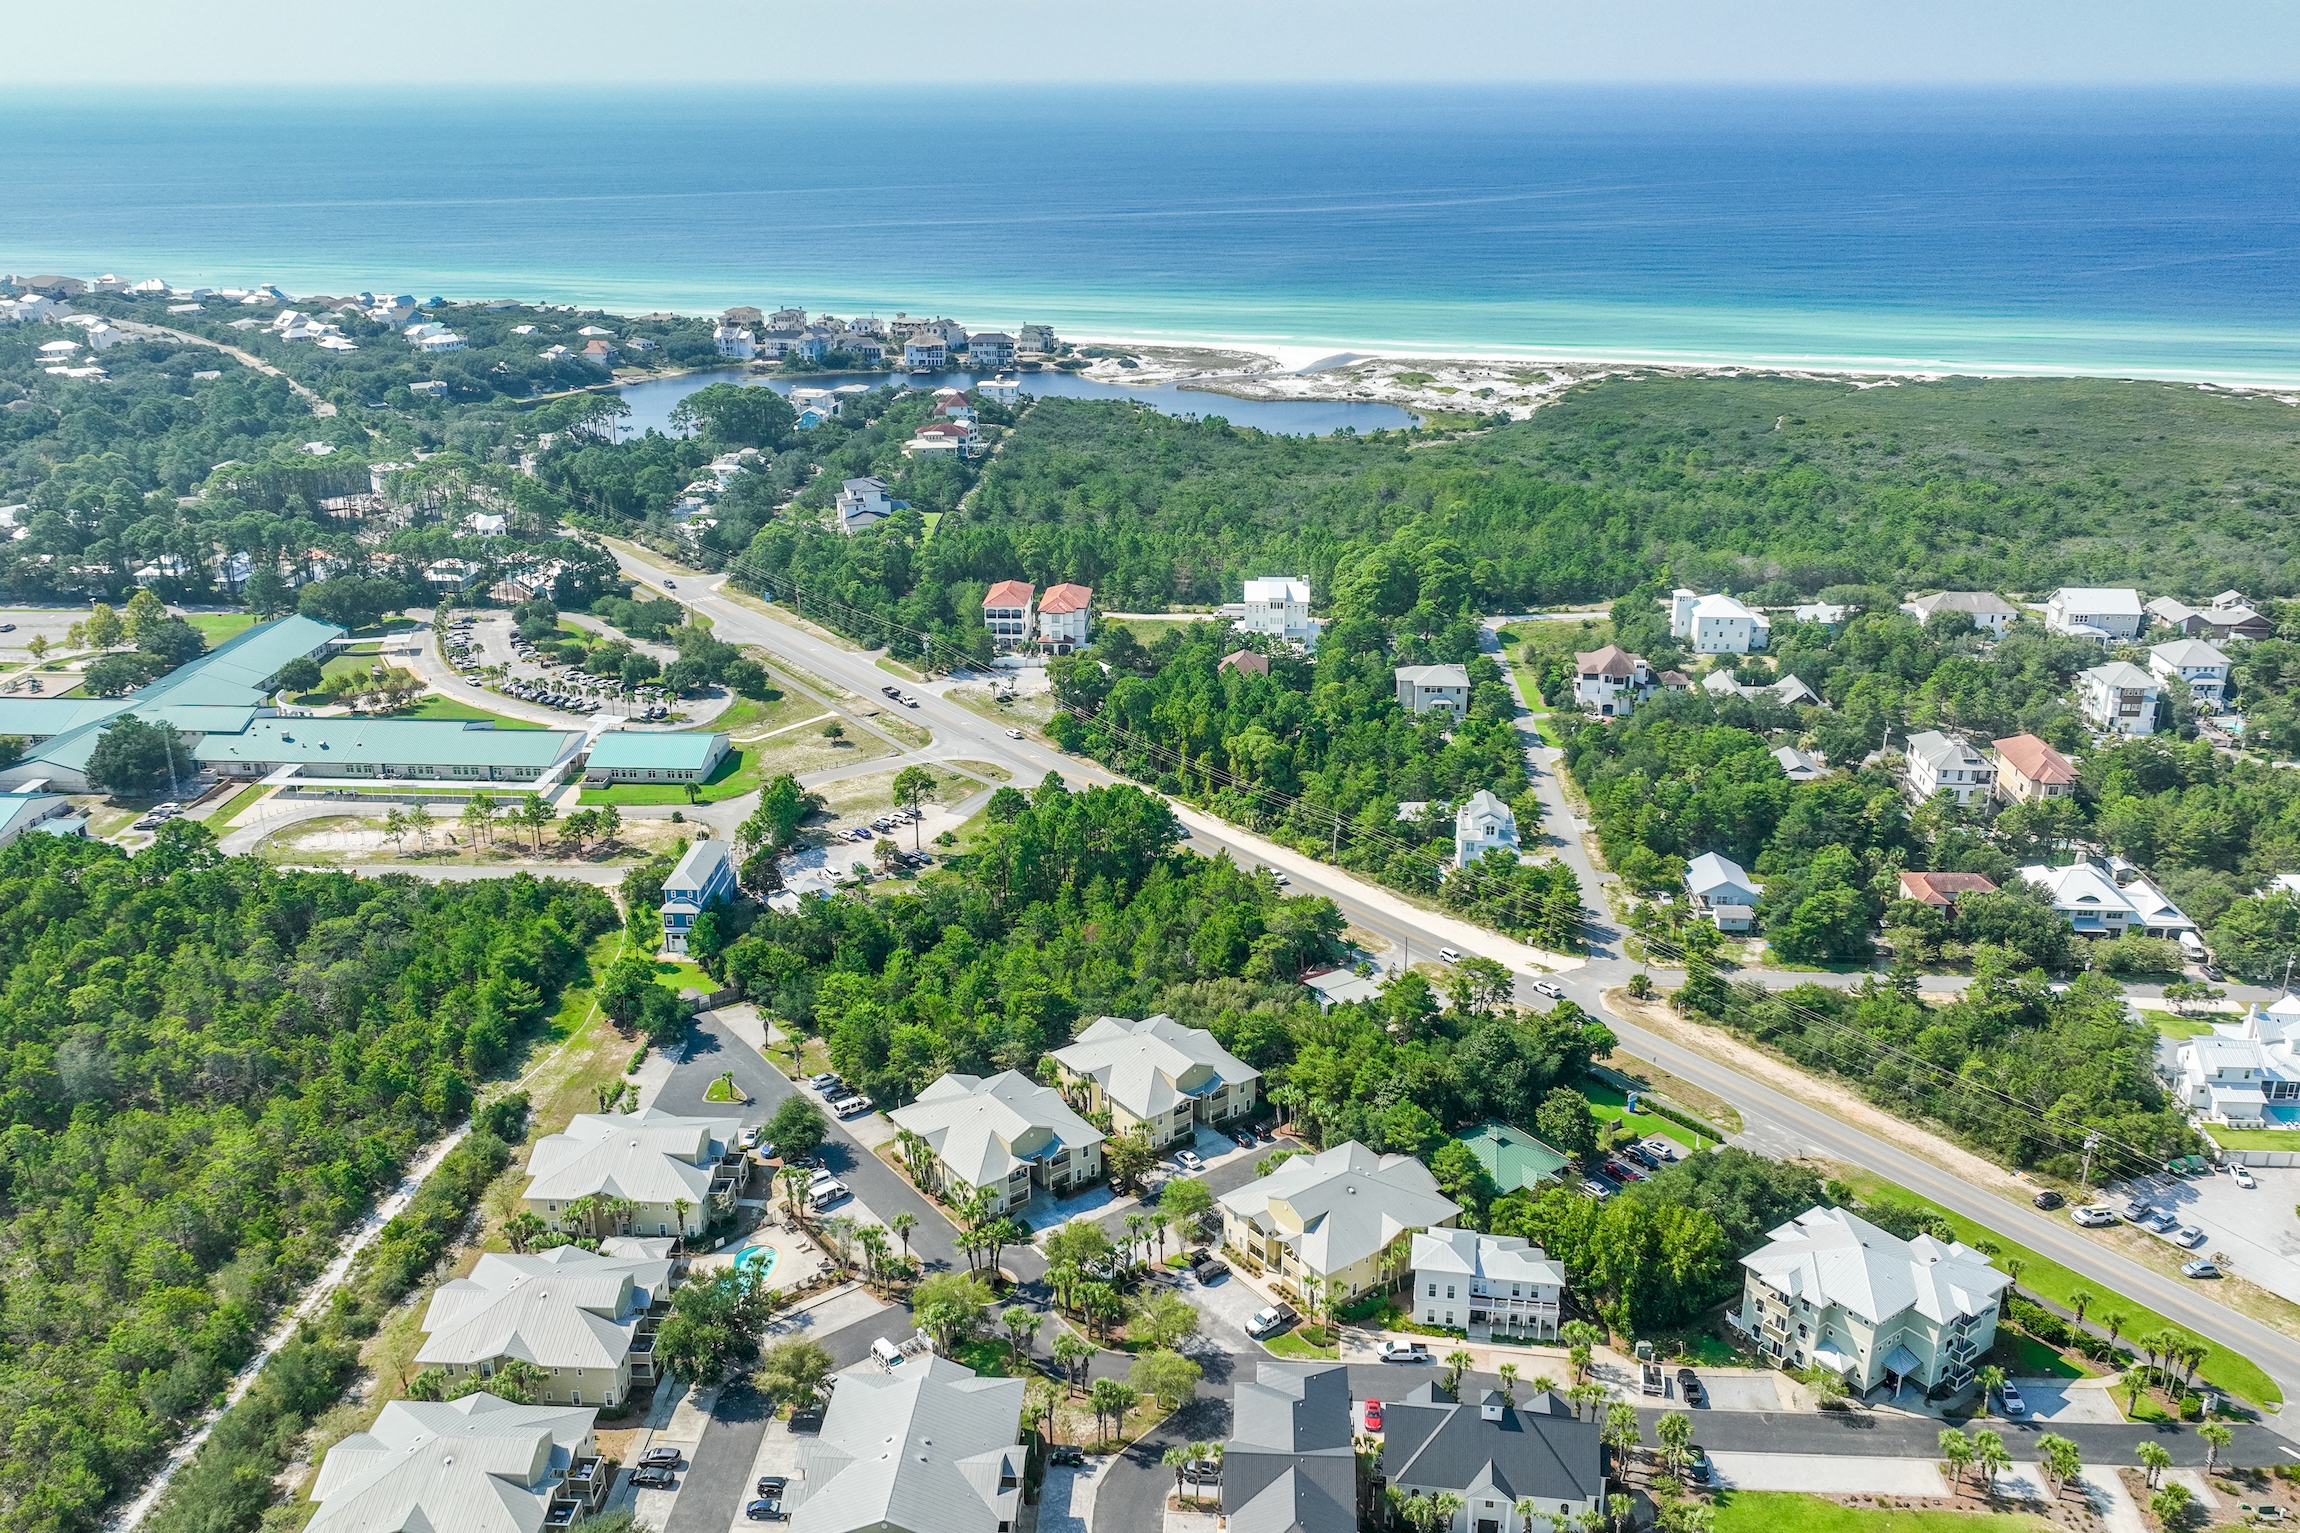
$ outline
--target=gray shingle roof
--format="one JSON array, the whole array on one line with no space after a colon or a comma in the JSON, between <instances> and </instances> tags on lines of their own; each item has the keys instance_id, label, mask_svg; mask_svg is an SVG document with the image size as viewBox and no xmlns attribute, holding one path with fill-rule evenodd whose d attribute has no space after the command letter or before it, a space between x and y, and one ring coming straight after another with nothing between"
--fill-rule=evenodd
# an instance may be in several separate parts
<instances>
[{"instance_id":1,"label":"gray shingle roof","mask_svg":"<svg viewBox=\"0 0 2300 1533\"><path fill-rule=\"evenodd\" d=\"M1263 1362L1256 1380L1237 1384L1233 1407L1233 1436L1224 1444L1222 1492L1232 1533L1354 1533L1356 1488L1351 1396L1346 1368L1338 1364L1294 1364Z\"/></svg>"},{"instance_id":2,"label":"gray shingle roof","mask_svg":"<svg viewBox=\"0 0 2300 1533\"><path fill-rule=\"evenodd\" d=\"M1500 1497L1555 1503L1589 1501L1604 1493L1599 1425L1574 1419L1552 1395L1543 1394L1516 1409L1501 1409L1498 1420L1486 1420L1480 1404L1405 1403L1385 1408L1386 1457L1392 1485L1466 1494L1475 1485L1490 1484Z\"/></svg>"},{"instance_id":3,"label":"gray shingle roof","mask_svg":"<svg viewBox=\"0 0 2300 1533\"><path fill-rule=\"evenodd\" d=\"M428 1337L416 1356L419 1363L467 1365L512 1356L545 1367L618 1368L628 1354L638 1323L653 1296L669 1290L672 1262L667 1258L615 1258L566 1246L535 1256L483 1255L470 1277L447 1282L436 1292L422 1323Z\"/></svg>"}]
</instances>

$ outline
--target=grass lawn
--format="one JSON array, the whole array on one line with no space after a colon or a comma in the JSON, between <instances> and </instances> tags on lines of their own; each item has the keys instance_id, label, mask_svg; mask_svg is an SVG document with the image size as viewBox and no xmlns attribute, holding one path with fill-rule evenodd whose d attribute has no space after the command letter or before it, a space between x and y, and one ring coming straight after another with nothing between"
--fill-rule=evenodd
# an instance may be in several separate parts
<instances>
[{"instance_id":1,"label":"grass lawn","mask_svg":"<svg viewBox=\"0 0 2300 1533\"><path fill-rule=\"evenodd\" d=\"M1999 1259L2016 1258L2025 1262L2020 1286L2031 1293L2065 1305L2069 1294L2081 1289L2097 1295L2087 1311L2092 1318L2114 1309L2127 1317L2120 1331L2125 1338L2168 1327L2173 1323L2126 1296L2102 1288L1988 1226L1942 1210L1960 1241L1970 1244L1988 1240L1999 1248ZM2258 1365L2247 1358L2211 1344L2199 1376L2234 1395L2260 1405L2282 1403L2281 1390ZM1848 1168L1840 1172L1862 1201L1931 1207L1912 1192L1860 1168Z\"/></svg>"},{"instance_id":2,"label":"grass lawn","mask_svg":"<svg viewBox=\"0 0 2300 1533\"><path fill-rule=\"evenodd\" d=\"M1716 1496L1715 1533L2032 1533L2052 1527L2051 1523L2026 1514L1975 1514L1942 1509L1914 1510L1882 1510L1847 1507L1809 1494L1776 1492L1723 1491Z\"/></svg>"},{"instance_id":3,"label":"grass lawn","mask_svg":"<svg viewBox=\"0 0 2300 1533\"><path fill-rule=\"evenodd\" d=\"M688 988L695 988L707 994L718 989L717 983L695 963L684 960L658 960L654 965L659 981L676 992Z\"/></svg>"},{"instance_id":4,"label":"grass lawn","mask_svg":"<svg viewBox=\"0 0 2300 1533\"><path fill-rule=\"evenodd\" d=\"M714 1079L706 1089L705 1098L706 1102L725 1103L740 1103L748 1100L739 1089L722 1077Z\"/></svg>"},{"instance_id":5,"label":"grass lawn","mask_svg":"<svg viewBox=\"0 0 2300 1533\"><path fill-rule=\"evenodd\" d=\"M684 784L617 783L603 788L583 788L579 802L583 806L610 804L621 806L644 805L683 805L691 802L708 803L741 795L760 787L759 751L733 746L707 781L698 786L692 801Z\"/></svg>"},{"instance_id":6,"label":"grass lawn","mask_svg":"<svg viewBox=\"0 0 2300 1533\"><path fill-rule=\"evenodd\" d=\"M426 694L415 702L388 715L396 719L492 721L496 728L506 730L540 730L550 726L493 713L463 701L440 694Z\"/></svg>"},{"instance_id":7,"label":"grass lawn","mask_svg":"<svg viewBox=\"0 0 2300 1533\"><path fill-rule=\"evenodd\" d=\"M1322 1347L1316 1346L1300 1337L1295 1330L1288 1330L1264 1339L1264 1344L1272 1354L1285 1359L1310 1361L1338 1359L1338 1345L1331 1342Z\"/></svg>"},{"instance_id":8,"label":"grass lawn","mask_svg":"<svg viewBox=\"0 0 2300 1533\"><path fill-rule=\"evenodd\" d=\"M262 784L250 786L231 796L209 812L206 818L218 825L225 824L248 807L268 791Z\"/></svg>"},{"instance_id":9,"label":"grass lawn","mask_svg":"<svg viewBox=\"0 0 2300 1533\"><path fill-rule=\"evenodd\" d=\"M2177 1041L2207 1035L2213 1030L2211 1020L2178 1016L2168 1011L2142 1007L2139 1012L2163 1036Z\"/></svg>"},{"instance_id":10,"label":"grass lawn","mask_svg":"<svg viewBox=\"0 0 2300 1533\"><path fill-rule=\"evenodd\" d=\"M1995 1361L2012 1377L2049 1377L2071 1379L2088 1376L2085 1370L2068 1361L2055 1349L2007 1326L1999 1326L1993 1351L1997 1354Z\"/></svg>"},{"instance_id":11,"label":"grass lawn","mask_svg":"<svg viewBox=\"0 0 2300 1533\"><path fill-rule=\"evenodd\" d=\"M914 682L923 681L922 677L910 667L888 656L882 655L874 662L876 667L902 679Z\"/></svg>"},{"instance_id":12,"label":"grass lawn","mask_svg":"<svg viewBox=\"0 0 2300 1533\"><path fill-rule=\"evenodd\" d=\"M184 620L201 634L211 650L256 624L257 619L253 613L215 613L189 615Z\"/></svg>"},{"instance_id":13,"label":"grass lawn","mask_svg":"<svg viewBox=\"0 0 2300 1533\"><path fill-rule=\"evenodd\" d=\"M1592 1114L1605 1123L1625 1119L1643 1136L1661 1135L1694 1150L1710 1148L1719 1142L1719 1136L1700 1135L1671 1120L1646 1112L1626 1114L1626 1093L1605 1082L1585 1078L1578 1085L1590 1102Z\"/></svg>"},{"instance_id":14,"label":"grass lawn","mask_svg":"<svg viewBox=\"0 0 2300 1533\"><path fill-rule=\"evenodd\" d=\"M979 1375L991 1377L1013 1376L1024 1371L1010 1366L1014 1358L1010 1344L1002 1339L979 1337L960 1346L954 1359L972 1369Z\"/></svg>"},{"instance_id":15,"label":"grass lawn","mask_svg":"<svg viewBox=\"0 0 2300 1533\"><path fill-rule=\"evenodd\" d=\"M2300 1131L2288 1130L2243 1130L2214 1126L2206 1130L2210 1138L2224 1149L2300 1151Z\"/></svg>"}]
</instances>

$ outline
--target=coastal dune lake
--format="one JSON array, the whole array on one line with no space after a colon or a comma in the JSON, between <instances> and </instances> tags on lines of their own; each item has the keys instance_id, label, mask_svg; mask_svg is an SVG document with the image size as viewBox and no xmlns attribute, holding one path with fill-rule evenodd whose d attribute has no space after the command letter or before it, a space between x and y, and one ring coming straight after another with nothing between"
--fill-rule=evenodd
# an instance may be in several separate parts
<instances>
[{"instance_id":1,"label":"coastal dune lake","mask_svg":"<svg viewBox=\"0 0 2300 1533\"><path fill-rule=\"evenodd\" d=\"M1135 399L1169 415L1184 417L1220 416L1233 424L1285 435L1323 435L1346 427L1359 432L1411 427L1419 418L1399 407L1380 403L1336 401L1255 401L1167 384L1123 385L1082 378L1053 369L1013 374L1026 393L1049 396ZM626 385L617 390L632 411L618 429L635 435L651 428L671 435L670 414L681 398L711 383L726 382L769 387L787 395L794 387L836 387L852 383L876 387L897 384L931 389L947 386L967 388L992 372L948 371L924 376L901 373L825 373L787 377L749 375L745 369L715 369L668 379Z\"/></svg>"},{"instance_id":2,"label":"coastal dune lake","mask_svg":"<svg viewBox=\"0 0 2300 1533\"><path fill-rule=\"evenodd\" d=\"M812 311L946 314L979 329L1048 321L1067 337L1408 352L2300 380L2300 91L1309 87L861 90L844 87L643 94L508 88L234 91L13 89L0 99L0 267L232 285L270 280L297 294L361 290L575 302L629 312L800 304Z\"/></svg>"}]
</instances>

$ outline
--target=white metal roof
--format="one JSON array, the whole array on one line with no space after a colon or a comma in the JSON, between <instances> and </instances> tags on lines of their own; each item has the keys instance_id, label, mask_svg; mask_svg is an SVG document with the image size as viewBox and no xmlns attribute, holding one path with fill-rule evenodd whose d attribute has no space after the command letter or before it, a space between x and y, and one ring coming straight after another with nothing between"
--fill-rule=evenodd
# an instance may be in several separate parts
<instances>
[{"instance_id":1,"label":"white metal roof","mask_svg":"<svg viewBox=\"0 0 2300 1533\"><path fill-rule=\"evenodd\" d=\"M1960 1243L1941 1243L1925 1235L1907 1243L1843 1209L1816 1207L1768 1233L1768 1243L1742 1260L1742 1264L1779 1291L1818 1305L1833 1304L1878 1325L1910 1309L1936 1323L1989 1312L2011 1279L1991 1266L1983 1254Z\"/></svg>"}]
</instances>

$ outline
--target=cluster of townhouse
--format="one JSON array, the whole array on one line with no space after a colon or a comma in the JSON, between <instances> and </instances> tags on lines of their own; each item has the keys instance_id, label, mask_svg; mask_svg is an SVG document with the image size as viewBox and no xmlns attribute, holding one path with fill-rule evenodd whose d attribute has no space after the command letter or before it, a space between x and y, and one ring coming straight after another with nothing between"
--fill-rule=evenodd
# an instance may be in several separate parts
<instances>
[{"instance_id":1,"label":"cluster of townhouse","mask_svg":"<svg viewBox=\"0 0 2300 1533\"><path fill-rule=\"evenodd\" d=\"M827 313L810 319L802 308L785 308L767 314L755 307L739 306L724 310L713 335L718 354L731 360L780 360L793 357L819 362L837 353L869 367L896 361L909 372L940 371L959 353L970 367L1005 367L1025 355L1050 355L1059 348L1052 326L1025 323L1016 335L1000 331L970 332L948 317L922 318L899 312L891 322L872 316L843 319Z\"/></svg>"},{"instance_id":2,"label":"cluster of townhouse","mask_svg":"<svg viewBox=\"0 0 2300 1533\"><path fill-rule=\"evenodd\" d=\"M1069 583L1053 585L1041 595L1026 581L1006 580L993 584L983 598L982 615L996 648L1004 654L1034 649L1043 654L1066 655L1087 646L1091 622L1093 593L1090 587Z\"/></svg>"},{"instance_id":3,"label":"cluster of townhouse","mask_svg":"<svg viewBox=\"0 0 2300 1533\"><path fill-rule=\"evenodd\" d=\"M729 749L725 734L495 728L492 722L309 715L279 708L269 683L291 659L321 659L350 641L345 629L297 615L251 628L135 692L116 698L0 697L0 732L26 741L23 755L0 770L0 791L86 793L95 790L85 774L102 728L121 715L170 728L182 748L180 786L187 790L203 778L362 787L394 785L543 788L579 773L588 781L705 782Z\"/></svg>"}]
</instances>

